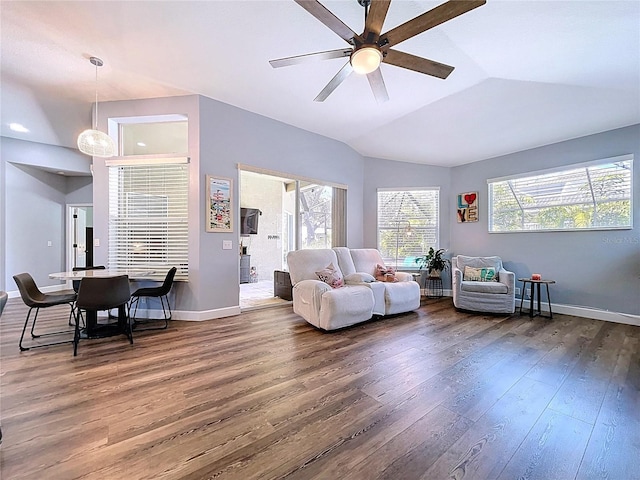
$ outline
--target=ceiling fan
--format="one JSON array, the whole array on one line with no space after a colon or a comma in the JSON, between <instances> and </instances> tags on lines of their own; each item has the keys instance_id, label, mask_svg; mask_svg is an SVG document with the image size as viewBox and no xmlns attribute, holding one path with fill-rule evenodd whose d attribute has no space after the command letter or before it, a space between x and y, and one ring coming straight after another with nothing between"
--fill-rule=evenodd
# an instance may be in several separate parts
<instances>
[{"instance_id":1,"label":"ceiling fan","mask_svg":"<svg viewBox=\"0 0 640 480\"><path fill-rule=\"evenodd\" d=\"M366 75L374 95L378 103L386 102L389 98L379 66L381 62L444 79L453 71L454 67L393 49L392 47L414 36L485 4L487 0L450 0L382 34L381 31L391 0L356 0L365 10L365 27L363 33L358 35L317 0L294 0L301 6L350 45L346 48L271 60L270 65L275 68L335 58L350 57L348 61L316 97L313 101L322 102L353 72Z\"/></svg>"}]
</instances>

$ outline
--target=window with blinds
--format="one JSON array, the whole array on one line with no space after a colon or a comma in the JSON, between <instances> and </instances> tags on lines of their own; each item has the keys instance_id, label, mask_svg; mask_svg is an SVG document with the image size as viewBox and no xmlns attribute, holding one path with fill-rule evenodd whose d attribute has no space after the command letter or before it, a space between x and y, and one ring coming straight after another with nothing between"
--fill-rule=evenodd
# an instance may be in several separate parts
<instances>
[{"instance_id":1,"label":"window with blinds","mask_svg":"<svg viewBox=\"0 0 640 480\"><path fill-rule=\"evenodd\" d=\"M425 188L425 189L397 190L379 189L377 193L378 237L377 243L386 265L393 265L399 268L416 268L415 259L428 251L429 247L439 248L439 188Z\"/></svg>"},{"instance_id":2,"label":"window with blinds","mask_svg":"<svg viewBox=\"0 0 640 480\"><path fill-rule=\"evenodd\" d=\"M541 172L531 175L488 180L489 200L489 232L569 230L611 229L631 227L632 217L632 173L633 155L625 156L577 165L559 170Z\"/></svg>"},{"instance_id":3,"label":"window with blinds","mask_svg":"<svg viewBox=\"0 0 640 480\"><path fill-rule=\"evenodd\" d=\"M173 266L177 267L179 275L184 276L188 275L188 164L182 159L176 159L176 163L166 162L125 165L121 164L109 166L109 268L153 272L165 272Z\"/></svg>"}]
</instances>

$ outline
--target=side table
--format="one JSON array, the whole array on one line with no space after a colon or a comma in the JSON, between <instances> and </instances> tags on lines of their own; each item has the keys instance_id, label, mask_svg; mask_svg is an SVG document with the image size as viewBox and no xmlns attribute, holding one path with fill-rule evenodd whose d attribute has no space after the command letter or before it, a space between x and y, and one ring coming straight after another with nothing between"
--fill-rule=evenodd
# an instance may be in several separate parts
<instances>
[{"instance_id":1,"label":"side table","mask_svg":"<svg viewBox=\"0 0 640 480\"><path fill-rule=\"evenodd\" d=\"M284 300L292 301L292 286L289 272L285 271L276 270L274 273L274 296L279 297Z\"/></svg>"},{"instance_id":2,"label":"side table","mask_svg":"<svg viewBox=\"0 0 640 480\"><path fill-rule=\"evenodd\" d=\"M443 298L443 288L442 279L439 277L426 277L426 284L425 293L427 298Z\"/></svg>"},{"instance_id":3,"label":"side table","mask_svg":"<svg viewBox=\"0 0 640 480\"><path fill-rule=\"evenodd\" d=\"M555 280L535 280L528 278L519 278L518 281L522 282L523 286L521 294L520 315L522 315L522 309L524 297L527 288L527 284L530 282L531 286L529 315L532 319L535 316L539 316L551 319L553 316L550 299L549 288L549 284L556 284ZM549 311L549 316L542 315L541 308L541 286L543 283L546 287L547 299ZM534 312L534 300L537 295L537 308Z\"/></svg>"}]
</instances>

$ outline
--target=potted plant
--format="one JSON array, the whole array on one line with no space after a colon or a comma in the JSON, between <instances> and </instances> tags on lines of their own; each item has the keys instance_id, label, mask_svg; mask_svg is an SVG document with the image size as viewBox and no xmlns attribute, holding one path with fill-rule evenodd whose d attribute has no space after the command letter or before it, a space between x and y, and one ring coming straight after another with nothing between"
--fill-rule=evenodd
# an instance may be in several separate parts
<instances>
[{"instance_id":1,"label":"potted plant","mask_svg":"<svg viewBox=\"0 0 640 480\"><path fill-rule=\"evenodd\" d=\"M436 250L431 246L428 253L416 258L416 262L419 266L420 271L425 267L430 277L440 277L441 272L447 270L450 265L450 260L443 257L445 250L441 249Z\"/></svg>"}]
</instances>

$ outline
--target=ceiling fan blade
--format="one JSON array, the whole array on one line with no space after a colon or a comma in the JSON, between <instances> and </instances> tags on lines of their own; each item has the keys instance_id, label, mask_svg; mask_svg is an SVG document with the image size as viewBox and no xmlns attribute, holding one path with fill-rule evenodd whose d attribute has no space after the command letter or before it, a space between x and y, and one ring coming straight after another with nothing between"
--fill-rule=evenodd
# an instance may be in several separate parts
<instances>
[{"instance_id":1,"label":"ceiling fan blade","mask_svg":"<svg viewBox=\"0 0 640 480\"><path fill-rule=\"evenodd\" d=\"M354 37L362 43L360 36L354 32L324 6L316 0L295 0L295 1L317 19L324 24L335 33L349 43Z\"/></svg>"},{"instance_id":2,"label":"ceiling fan blade","mask_svg":"<svg viewBox=\"0 0 640 480\"><path fill-rule=\"evenodd\" d=\"M269 62L273 68L277 68L281 67L306 63L310 63L325 60L337 58L349 57L353 50L349 48L341 49L302 55L271 60Z\"/></svg>"},{"instance_id":3,"label":"ceiling fan blade","mask_svg":"<svg viewBox=\"0 0 640 480\"><path fill-rule=\"evenodd\" d=\"M370 8L366 19L365 30L363 35L364 39L367 43L374 43L378 40L391 0L371 0Z\"/></svg>"},{"instance_id":4,"label":"ceiling fan blade","mask_svg":"<svg viewBox=\"0 0 640 480\"><path fill-rule=\"evenodd\" d=\"M383 59L384 63L411 70L443 79L446 79L454 69L454 67L434 61L403 52L391 49L389 49L386 53Z\"/></svg>"},{"instance_id":5,"label":"ceiling fan blade","mask_svg":"<svg viewBox=\"0 0 640 480\"><path fill-rule=\"evenodd\" d=\"M353 72L353 68L348 61L340 70L331 80L317 96L314 101L318 102L322 102Z\"/></svg>"},{"instance_id":6,"label":"ceiling fan blade","mask_svg":"<svg viewBox=\"0 0 640 480\"><path fill-rule=\"evenodd\" d=\"M380 68L366 75L372 90L378 104L383 103L389 100L388 94Z\"/></svg>"},{"instance_id":7,"label":"ceiling fan blade","mask_svg":"<svg viewBox=\"0 0 640 480\"><path fill-rule=\"evenodd\" d=\"M487 0L450 0L403 24L381 35L378 45L384 48L388 48L456 17L485 4Z\"/></svg>"}]
</instances>

